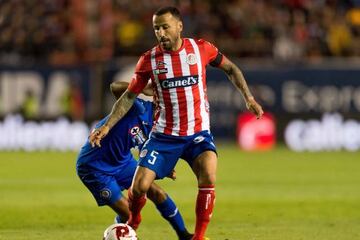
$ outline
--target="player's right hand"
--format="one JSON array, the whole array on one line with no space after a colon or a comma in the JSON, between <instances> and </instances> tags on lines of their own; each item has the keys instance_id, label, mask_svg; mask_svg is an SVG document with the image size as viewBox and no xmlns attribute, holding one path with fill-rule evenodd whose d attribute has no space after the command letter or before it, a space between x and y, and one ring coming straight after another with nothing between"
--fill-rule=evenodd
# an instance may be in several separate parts
<instances>
[{"instance_id":1,"label":"player's right hand","mask_svg":"<svg viewBox=\"0 0 360 240\"><path fill-rule=\"evenodd\" d=\"M110 129L107 125L104 125L99 128L93 130L89 137L89 141L92 147L95 147L95 145L99 147L101 147L100 141L107 135Z\"/></svg>"}]
</instances>

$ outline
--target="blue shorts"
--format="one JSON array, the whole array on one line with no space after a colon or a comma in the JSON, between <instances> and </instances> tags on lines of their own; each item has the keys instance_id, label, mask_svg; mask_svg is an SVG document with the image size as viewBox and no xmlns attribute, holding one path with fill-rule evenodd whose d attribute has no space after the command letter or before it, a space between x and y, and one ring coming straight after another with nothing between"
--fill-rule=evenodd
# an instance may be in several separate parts
<instances>
[{"instance_id":1,"label":"blue shorts","mask_svg":"<svg viewBox=\"0 0 360 240\"><path fill-rule=\"evenodd\" d=\"M131 185L132 181L138 162L133 158L126 167L120 171L113 175L109 175L98 171L91 170L87 171L88 170L82 168L77 171L79 177L84 184L90 191L94 197L96 201L99 206L110 205L122 198L122 191L129 188Z\"/></svg>"},{"instance_id":2,"label":"blue shorts","mask_svg":"<svg viewBox=\"0 0 360 240\"><path fill-rule=\"evenodd\" d=\"M216 147L214 143L212 134L208 131L202 131L191 136L182 137L166 135L159 133L151 133L150 137L145 143L140 153L139 166L142 166L152 170L156 173L156 178L161 179L169 175L174 168L179 158L184 159L191 167L195 158L203 152L208 150L216 152Z\"/></svg>"}]
</instances>

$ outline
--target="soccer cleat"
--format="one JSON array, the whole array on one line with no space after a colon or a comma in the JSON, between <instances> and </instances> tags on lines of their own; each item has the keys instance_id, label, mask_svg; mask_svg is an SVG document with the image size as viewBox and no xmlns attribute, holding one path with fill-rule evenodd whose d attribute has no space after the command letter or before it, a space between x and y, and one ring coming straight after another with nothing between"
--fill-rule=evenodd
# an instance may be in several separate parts
<instances>
[{"instance_id":1,"label":"soccer cleat","mask_svg":"<svg viewBox=\"0 0 360 240\"><path fill-rule=\"evenodd\" d=\"M204 237L203 240L210 240L210 238ZM191 239L192 239L192 238L191 237Z\"/></svg>"},{"instance_id":2,"label":"soccer cleat","mask_svg":"<svg viewBox=\"0 0 360 240\"><path fill-rule=\"evenodd\" d=\"M192 238L194 235L195 234L191 234L186 230L185 232L181 233L181 236L179 236L179 240L192 240Z\"/></svg>"},{"instance_id":3,"label":"soccer cleat","mask_svg":"<svg viewBox=\"0 0 360 240\"><path fill-rule=\"evenodd\" d=\"M138 230L137 229L139 226L142 220L141 214L137 215L136 217L133 217L131 214L130 217L126 224L127 224L133 228L134 230Z\"/></svg>"}]
</instances>

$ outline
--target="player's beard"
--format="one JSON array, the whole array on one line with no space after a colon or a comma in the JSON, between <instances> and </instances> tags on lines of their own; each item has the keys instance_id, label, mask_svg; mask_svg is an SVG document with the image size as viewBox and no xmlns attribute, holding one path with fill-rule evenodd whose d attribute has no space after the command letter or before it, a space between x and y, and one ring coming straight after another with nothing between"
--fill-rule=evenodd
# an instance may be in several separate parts
<instances>
[{"instance_id":1,"label":"player's beard","mask_svg":"<svg viewBox=\"0 0 360 240\"><path fill-rule=\"evenodd\" d=\"M181 42L181 38L179 35L178 37L173 39L169 38L164 38L160 39L159 44L160 42L161 47L165 50L169 51L178 50L176 49L172 49L172 48L177 46L177 44Z\"/></svg>"},{"instance_id":2,"label":"player's beard","mask_svg":"<svg viewBox=\"0 0 360 240\"><path fill-rule=\"evenodd\" d=\"M170 39L168 38L164 39L161 39L160 42L161 47L165 50L169 50L168 51L172 50L172 43Z\"/></svg>"}]
</instances>

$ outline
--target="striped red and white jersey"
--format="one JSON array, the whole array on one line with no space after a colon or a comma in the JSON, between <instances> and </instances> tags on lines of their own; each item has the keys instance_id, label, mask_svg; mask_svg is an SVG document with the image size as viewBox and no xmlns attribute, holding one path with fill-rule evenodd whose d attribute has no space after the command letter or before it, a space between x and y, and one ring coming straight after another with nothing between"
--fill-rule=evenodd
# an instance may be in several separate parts
<instances>
[{"instance_id":1,"label":"striped red and white jersey","mask_svg":"<svg viewBox=\"0 0 360 240\"><path fill-rule=\"evenodd\" d=\"M175 136L189 136L201 131L210 129L209 110L206 83L206 64L217 66L221 64L223 57L216 47L210 43L204 40L196 40L189 38L183 38L183 42L181 48L176 51L168 51L162 50L160 46L156 46L142 55L137 64L133 78L128 88L128 90L134 93L140 93L151 79L154 92L154 100L157 110L155 116L154 132L162 133Z\"/></svg>"}]
</instances>

